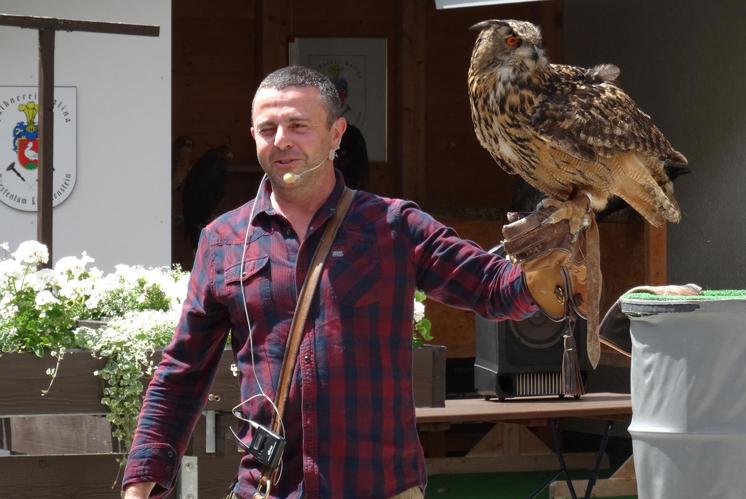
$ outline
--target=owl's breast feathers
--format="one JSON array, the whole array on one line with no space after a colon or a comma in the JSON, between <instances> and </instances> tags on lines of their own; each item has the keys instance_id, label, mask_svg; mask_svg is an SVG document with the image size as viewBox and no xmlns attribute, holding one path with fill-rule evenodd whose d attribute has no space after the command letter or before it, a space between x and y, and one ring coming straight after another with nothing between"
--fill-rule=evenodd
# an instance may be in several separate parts
<instances>
[{"instance_id":1,"label":"owl's breast feathers","mask_svg":"<svg viewBox=\"0 0 746 499\"><path fill-rule=\"evenodd\" d=\"M530 88L522 88L507 82L507 75L493 72L471 74L469 78L469 90L472 119L479 142L492 156L500 167L508 173L531 177L536 166L534 145L532 143L535 134L532 130L531 117L537 103L537 94Z\"/></svg>"}]
</instances>

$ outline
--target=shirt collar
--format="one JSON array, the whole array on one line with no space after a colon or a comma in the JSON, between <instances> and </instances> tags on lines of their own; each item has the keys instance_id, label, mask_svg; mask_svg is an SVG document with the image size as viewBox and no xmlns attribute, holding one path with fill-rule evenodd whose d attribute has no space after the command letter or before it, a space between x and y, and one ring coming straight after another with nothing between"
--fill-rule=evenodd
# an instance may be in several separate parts
<instances>
[{"instance_id":1,"label":"shirt collar","mask_svg":"<svg viewBox=\"0 0 746 499\"><path fill-rule=\"evenodd\" d=\"M317 227L321 225L335 213L337 205L341 197L345 187L344 178L339 170L335 168L335 185L331 193L327 199L318 210L312 219L312 225ZM272 187L267 177L263 177L261 188L258 191L255 203L254 215L250 222L254 227L259 226L258 221L258 217L269 217L277 215L277 212L272 205L270 197L272 192Z\"/></svg>"}]
</instances>

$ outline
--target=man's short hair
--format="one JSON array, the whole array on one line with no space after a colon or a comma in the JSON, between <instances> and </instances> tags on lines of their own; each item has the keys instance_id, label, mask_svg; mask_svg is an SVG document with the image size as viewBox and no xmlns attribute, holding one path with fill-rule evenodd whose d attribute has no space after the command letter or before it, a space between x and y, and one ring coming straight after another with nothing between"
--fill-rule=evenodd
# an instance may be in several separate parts
<instances>
[{"instance_id":1,"label":"man's short hair","mask_svg":"<svg viewBox=\"0 0 746 499\"><path fill-rule=\"evenodd\" d=\"M257 93L262 89L270 89L281 90L291 87L315 87L319 92L327 112L327 126L331 126L342 114L342 107L337 89L328 77L317 70L302 66L292 65L276 70L265 77L259 85L257 89ZM254 103L252 100L252 115L253 117Z\"/></svg>"}]
</instances>

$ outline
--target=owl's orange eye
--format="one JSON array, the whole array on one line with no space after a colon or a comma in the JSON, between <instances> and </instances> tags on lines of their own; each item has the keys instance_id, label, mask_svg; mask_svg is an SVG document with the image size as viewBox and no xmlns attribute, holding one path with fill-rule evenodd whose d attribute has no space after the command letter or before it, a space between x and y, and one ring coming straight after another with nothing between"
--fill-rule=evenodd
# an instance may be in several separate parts
<instances>
[{"instance_id":1,"label":"owl's orange eye","mask_svg":"<svg viewBox=\"0 0 746 499\"><path fill-rule=\"evenodd\" d=\"M510 36L506 38L505 37L505 42L509 47L514 48L519 46L521 42L520 38L519 38L515 36Z\"/></svg>"}]
</instances>

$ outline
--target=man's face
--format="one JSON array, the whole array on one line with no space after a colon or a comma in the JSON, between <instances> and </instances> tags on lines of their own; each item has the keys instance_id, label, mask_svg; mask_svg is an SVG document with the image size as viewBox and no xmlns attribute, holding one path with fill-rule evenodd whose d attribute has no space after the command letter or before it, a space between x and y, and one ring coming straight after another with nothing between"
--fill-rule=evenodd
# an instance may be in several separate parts
<instances>
[{"instance_id":1,"label":"man's face","mask_svg":"<svg viewBox=\"0 0 746 499\"><path fill-rule=\"evenodd\" d=\"M323 104L319 91L313 87L289 87L281 90L266 88L260 89L255 96L252 119L253 125L251 131L256 143L257 155L260 164L274 185L283 185L282 176L289 172L297 174L312 168L328 158L330 150L337 148L346 125L346 121L342 117L335 121L330 128L327 124L327 111ZM302 178L298 185L310 182L327 168L331 168L331 160L328 164Z\"/></svg>"}]
</instances>

